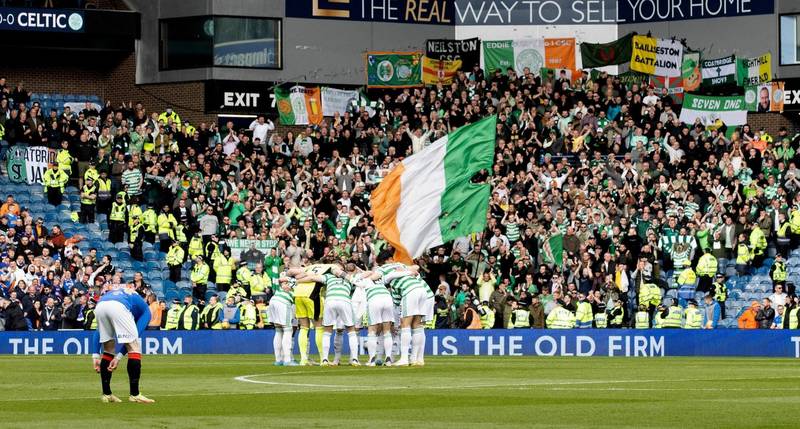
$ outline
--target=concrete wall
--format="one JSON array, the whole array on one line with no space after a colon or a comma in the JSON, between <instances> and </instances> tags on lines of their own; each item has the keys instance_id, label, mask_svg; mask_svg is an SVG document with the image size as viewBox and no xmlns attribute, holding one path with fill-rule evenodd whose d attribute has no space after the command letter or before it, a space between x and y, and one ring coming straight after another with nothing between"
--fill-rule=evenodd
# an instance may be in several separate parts
<instances>
[{"instance_id":1,"label":"concrete wall","mask_svg":"<svg viewBox=\"0 0 800 429\"><path fill-rule=\"evenodd\" d=\"M202 0L177 2L173 0L128 0L132 7L142 13L142 38L137 47L137 84L213 79L230 80L294 81L317 83L363 85L365 80L364 61L363 54L369 50L393 50L397 51L424 50L426 38L454 38L454 28L449 26L353 22L288 18L283 18L283 70L266 70L235 68L203 68L184 70L159 71L159 50L158 46L159 19L196 15L228 15L258 17L284 17L285 0Z\"/></svg>"}]
</instances>

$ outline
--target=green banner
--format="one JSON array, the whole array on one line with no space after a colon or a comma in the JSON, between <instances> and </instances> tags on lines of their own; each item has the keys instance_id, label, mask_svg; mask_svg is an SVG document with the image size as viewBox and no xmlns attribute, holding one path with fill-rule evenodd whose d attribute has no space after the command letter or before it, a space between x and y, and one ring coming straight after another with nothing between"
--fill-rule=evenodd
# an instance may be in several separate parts
<instances>
[{"instance_id":1,"label":"green banner","mask_svg":"<svg viewBox=\"0 0 800 429\"><path fill-rule=\"evenodd\" d=\"M503 74L509 68L515 68L513 40L503 40L501 41L482 41L484 66L487 76L499 68Z\"/></svg>"},{"instance_id":2,"label":"green banner","mask_svg":"<svg viewBox=\"0 0 800 429\"><path fill-rule=\"evenodd\" d=\"M27 183L27 167L26 163L27 153L27 147L23 145L13 145L7 153L7 169L9 178L12 182L19 183Z\"/></svg>"},{"instance_id":3,"label":"green banner","mask_svg":"<svg viewBox=\"0 0 800 429\"><path fill-rule=\"evenodd\" d=\"M296 119L294 114L294 110L292 106L291 94L289 89L285 89L277 86L274 91L276 105L279 115L281 124L290 125L295 124Z\"/></svg>"},{"instance_id":4,"label":"green banner","mask_svg":"<svg viewBox=\"0 0 800 429\"><path fill-rule=\"evenodd\" d=\"M603 67L603 66L624 64L629 62L632 56L632 41L634 33L629 34L613 42L596 44L590 43L581 43L580 46L583 68Z\"/></svg>"},{"instance_id":5,"label":"green banner","mask_svg":"<svg viewBox=\"0 0 800 429\"><path fill-rule=\"evenodd\" d=\"M398 52L371 52L366 55L367 85L369 87L384 88L411 87L422 85L421 72L422 67L421 60L421 54L417 52L404 53Z\"/></svg>"}]
</instances>

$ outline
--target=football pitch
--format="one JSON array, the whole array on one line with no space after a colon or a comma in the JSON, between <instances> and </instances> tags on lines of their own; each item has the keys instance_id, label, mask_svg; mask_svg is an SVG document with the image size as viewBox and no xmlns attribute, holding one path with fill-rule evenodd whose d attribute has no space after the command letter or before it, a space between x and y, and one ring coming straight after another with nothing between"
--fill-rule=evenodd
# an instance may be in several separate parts
<instances>
[{"instance_id":1,"label":"football pitch","mask_svg":"<svg viewBox=\"0 0 800 429\"><path fill-rule=\"evenodd\" d=\"M147 356L143 357L142 392L158 402L151 405L128 403L127 376L124 359L112 382L114 393L126 402L119 404L101 404L99 376L92 371L89 356L0 356L0 426L4 428L152 428L249 427L302 428L335 427L347 428L534 427L590 428L651 427L798 427L797 412L800 407L800 366L792 359L728 358L538 358L516 357L428 357L424 368L312 367L273 367L271 355L211 355Z\"/></svg>"}]
</instances>

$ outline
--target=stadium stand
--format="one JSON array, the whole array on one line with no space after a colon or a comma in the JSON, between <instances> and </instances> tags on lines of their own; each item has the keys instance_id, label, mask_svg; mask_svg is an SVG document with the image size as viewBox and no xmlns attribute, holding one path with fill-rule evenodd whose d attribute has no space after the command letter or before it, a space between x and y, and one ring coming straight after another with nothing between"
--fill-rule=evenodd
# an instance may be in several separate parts
<instances>
[{"instance_id":1,"label":"stadium stand","mask_svg":"<svg viewBox=\"0 0 800 429\"><path fill-rule=\"evenodd\" d=\"M65 267L55 262L80 253L86 262L70 268L73 281L86 282L108 255L114 268L104 267L103 283L126 282L157 301L165 326L170 305L192 295L201 309L214 294L224 300L230 286L235 286L234 302L249 298L249 282L238 262L243 260L250 272L274 280L282 268L318 260L352 262L367 268L387 246L370 221L369 195L398 160L419 151L446 133L490 114L498 114L496 158L488 224L484 233L456 240L419 260L428 282L437 295L437 327L464 327L468 307L477 310L485 327L542 327L539 305L546 317L559 301L580 319L581 300L590 304L588 323L632 327L643 303L651 324L668 316L671 304L685 307L694 299L705 313L704 295L710 293L726 310L715 327L738 327L738 317L758 302L775 296L774 284L787 289L772 314L760 307L760 319L773 324L776 316L793 309L800 255L796 240L800 231L800 213L793 207L781 211L786 218L776 219L771 205L796 201L795 162L782 147L797 147L799 140L783 128L777 136L745 126L737 130L681 126L670 95L601 73L571 81L541 81L539 77L495 74L486 79L481 71L460 74L453 86L379 93L376 113L362 105L313 127L276 128L270 119L260 118L243 130L231 124L189 124L176 111L150 112L142 104L115 106L91 94L37 93L2 82L5 152L13 144L51 150L54 168L70 175L60 204L49 204L49 193L41 185L11 182L5 173L0 180L0 191L24 208L21 217L12 214L4 231L17 230L3 247L4 255L20 248L19 238L39 219L48 232L59 226L75 242L75 249L53 248L62 255L41 268L34 301L47 300L41 287L51 271L63 288ZM112 185L108 195L124 194L124 217L116 227L111 201L90 200L95 221L82 219L85 178L105 172ZM12 260L3 260L2 296L23 295L9 271ZM172 276L167 251L172 241L181 243L184 261ZM23 271L40 262L42 247L35 246L19 265ZM194 262L198 254L210 267L210 276L195 277ZM775 275L775 255L785 252L785 268ZM652 285L659 295L642 299L642 284ZM133 218L144 225L131 241ZM792 239L792 246L779 246L779 233ZM58 306L70 290L53 291ZM80 289L87 296L96 296L93 283ZM616 300L623 302L621 315L613 309ZM267 247L250 248L250 239ZM119 227L120 238L109 241Z\"/></svg>"}]
</instances>

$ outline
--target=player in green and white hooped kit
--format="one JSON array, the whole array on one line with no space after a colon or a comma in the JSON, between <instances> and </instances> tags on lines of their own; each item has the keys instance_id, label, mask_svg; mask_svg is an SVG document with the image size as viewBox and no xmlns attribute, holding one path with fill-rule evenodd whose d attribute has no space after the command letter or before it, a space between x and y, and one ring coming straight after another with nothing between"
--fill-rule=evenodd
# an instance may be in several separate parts
<instances>
[{"instance_id":1,"label":"player in green and white hooped kit","mask_svg":"<svg viewBox=\"0 0 800 429\"><path fill-rule=\"evenodd\" d=\"M400 357L395 366L406 366L410 364L417 366L424 364L418 361L419 355L424 355L425 334L423 321L426 314L427 300L427 294L425 290L430 288L426 282L418 275L416 267L408 267L402 264L392 263L380 266L370 278L374 280L382 280L386 284L390 286L392 295L395 300L399 299L401 311L400 328ZM411 363L409 359L409 345L411 349Z\"/></svg>"},{"instance_id":2,"label":"player in green and white hooped kit","mask_svg":"<svg viewBox=\"0 0 800 429\"><path fill-rule=\"evenodd\" d=\"M270 300L269 304L268 313L270 322L274 325L275 331L273 342L276 366L293 366L298 365L292 360L293 340L293 335L292 319L294 315L293 307L294 301L293 291L296 284L295 279L287 276L283 273L279 278L277 287L273 287L273 295Z\"/></svg>"},{"instance_id":3,"label":"player in green and white hooped kit","mask_svg":"<svg viewBox=\"0 0 800 429\"><path fill-rule=\"evenodd\" d=\"M369 355L367 366L375 366L378 349L378 335L381 334L383 341L383 347L386 355L385 366L391 366L391 355L393 342L391 329L394 318L394 307L391 295L389 291L381 281L376 282L370 279L372 272L353 272L350 277L350 281L357 287L365 290L367 302L367 314L368 334L367 347Z\"/></svg>"},{"instance_id":4,"label":"player in green and white hooped kit","mask_svg":"<svg viewBox=\"0 0 800 429\"><path fill-rule=\"evenodd\" d=\"M360 365L358 358L358 339L355 327L355 317L351 301L353 286L343 278L345 272L338 266L334 266L329 272L321 275L312 273L305 273L296 280L301 281L312 281L326 286L325 298L325 305L323 317L323 324L324 330L321 357L321 366L327 366L331 363L328 360L332 333L335 326L343 324L347 331L351 357L350 361L351 365L356 366Z\"/></svg>"}]
</instances>

